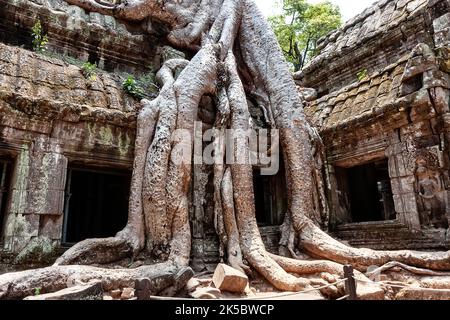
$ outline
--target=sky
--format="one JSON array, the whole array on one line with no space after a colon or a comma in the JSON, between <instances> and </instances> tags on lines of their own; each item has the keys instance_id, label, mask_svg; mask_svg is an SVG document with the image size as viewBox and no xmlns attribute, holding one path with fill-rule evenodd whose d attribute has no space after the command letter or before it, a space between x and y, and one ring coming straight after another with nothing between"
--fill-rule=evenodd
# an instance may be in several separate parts
<instances>
[{"instance_id":1,"label":"sky","mask_svg":"<svg viewBox=\"0 0 450 320\"><path fill-rule=\"evenodd\" d=\"M347 21L361 12L375 2L375 0L328 0L340 7L343 17L343 21ZM279 4L282 0L255 0L255 1L266 16L270 16L279 13ZM314 3L322 2L324 0L309 0L309 2Z\"/></svg>"}]
</instances>

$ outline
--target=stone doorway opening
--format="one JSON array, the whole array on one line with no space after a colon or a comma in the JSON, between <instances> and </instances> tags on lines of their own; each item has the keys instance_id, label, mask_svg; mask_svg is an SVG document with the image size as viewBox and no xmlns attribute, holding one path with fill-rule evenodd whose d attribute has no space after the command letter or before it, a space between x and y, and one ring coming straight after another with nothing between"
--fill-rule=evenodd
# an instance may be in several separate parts
<instances>
[{"instance_id":1,"label":"stone doorway opening","mask_svg":"<svg viewBox=\"0 0 450 320\"><path fill-rule=\"evenodd\" d=\"M10 186L11 178L13 167L13 161L8 158L0 158L0 243L4 242L3 241L3 237L7 212L6 213L10 191Z\"/></svg>"},{"instance_id":2,"label":"stone doorway opening","mask_svg":"<svg viewBox=\"0 0 450 320\"><path fill-rule=\"evenodd\" d=\"M391 185L389 174L387 159L381 160L353 167L345 170L346 174L351 217L352 222L370 222L391 220L395 220L396 216Z\"/></svg>"},{"instance_id":3,"label":"stone doorway opening","mask_svg":"<svg viewBox=\"0 0 450 320\"><path fill-rule=\"evenodd\" d=\"M64 213L64 221L62 243L66 245L70 245L89 238L102 238L114 236L116 233L124 228L127 222L128 212L128 205L131 177L131 173L126 171L114 170L102 170L89 168L69 167L67 174Z\"/></svg>"},{"instance_id":4,"label":"stone doorway opening","mask_svg":"<svg viewBox=\"0 0 450 320\"><path fill-rule=\"evenodd\" d=\"M260 227L274 226L278 226L282 224L284 219L284 216L287 210L287 199L286 180L284 174L284 169L280 169L276 175L269 176L261 175L261 171L259 169L255 169L253 173L253 182L255 198L256 219Z\"/></svg>"}]
</instances>

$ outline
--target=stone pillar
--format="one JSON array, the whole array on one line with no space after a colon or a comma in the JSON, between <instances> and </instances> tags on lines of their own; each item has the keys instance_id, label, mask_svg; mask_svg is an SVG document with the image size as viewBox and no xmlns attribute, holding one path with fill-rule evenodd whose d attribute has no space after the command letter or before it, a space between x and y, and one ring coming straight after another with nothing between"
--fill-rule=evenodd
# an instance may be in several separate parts
<instances>
[{"instance_id":1,"label":"stone pillar","mask_svg":"<svg viewBox=\"0 0 450 320\"><path fill-rule=\"evenodd\" d=\"M39 221L38 217L26 216L24 215L26 204L26 191L28 187L28 182L30 167L30 153L29 146L25 144L18 149L20 150L16 158L11 184L11 191L4 232L4 248L8 251L20 251L32 237L38 235L38 227Z\"/></svg>"},{"instance_id":2,"label":"stone pillar","mask_svg":"<svg viewBox=\"0 0 450 320\"><path fill-rule=\"evenodd\" d=\"M36 238L44 238L51 242L60 242L63 219L65 181L67 165L67 158L60 153L58 145L53 143L50 139L38 137L30 147L26 146L18 155L12 181L12 193L5 231L5 249L12 252L20 252Z\"/></svg>"},{"instance_id":3,"label":"stone pillar","mask_svg":"<svg viewBox=\"0 0 450 320\"><path fill-rule=\"evenodd\" d=\"M391 179L391 183L395 210L397 214L397 220L405 225L412 230L420 230L421 227L414 185L414 178L413 171L409 168L407 158L405 155L407 148L406 143L398 141L390 145L386 152L388 159L389 174Z\"/></svg>"},{"instance_id":4,"label":"stone pillar","mask_svg":"<svg viewBox=\"0 0 450 320\"><path fill-rule=\"evenodd\" d=\"M450 0L433 0L428 4L431 8L430 12L433 23L434 37L437 55L441 72L447 75L447 80L448 82L450 71ZM450 89L447 82L447 86L431 88L430 93L433 99L436 109L442 113L443 125L443 135L441 139L443 146L444 153L447 157L446 162L449 162L450 154ZM446 185L446 209L447 219L450 226L450 185ZM450 228L449 233L448 241L450 241ZM450 162L446 164L450 167Z\"/></svg>"},{"instance_id":5,"label":"stone pillar","mask_svg":"<svg viewBox=\"0 0 450 320\"><path fill-rule=\"evenodd\" d=\"M63 214L65 182L67 167L67 158L60 153L57 146L51 144L46 142L37 142L33 151L27 196L26 214L47 215L55 215L60 216Z\"/></svg>"}]
</instances>

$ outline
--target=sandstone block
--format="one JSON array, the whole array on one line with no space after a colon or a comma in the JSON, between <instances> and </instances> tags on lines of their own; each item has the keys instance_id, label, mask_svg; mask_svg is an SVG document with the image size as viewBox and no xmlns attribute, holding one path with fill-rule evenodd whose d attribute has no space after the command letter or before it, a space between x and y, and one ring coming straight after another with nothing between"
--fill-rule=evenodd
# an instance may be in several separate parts
<instances>
[{"instance_id":1,"label":"sandstone block","mask_svg":"<svg viewBox=\"0 0 450 320\"><path fill-rule=\"evenodd\" d=\"M215 288L209 287L205 287L207 288L197 288L194 292L190 293L190 296L195 299L217 299L220 297L221 291Z\"/></svg>"},{"instance_id":2,"label":"sandstone block","mask_svg":"<svg viewBox=\"0 0 450 320\"><path fill-rule=\"evenodd\" d=\"M220 289L222 291L237 293L244 293L245 289L248 284L248 277L243 273L227 265L223 264L219 264L217 267L213 276L213 282L216 288Z\"/></svg>"},{"instance_id":3,"label":"sandstone block","mask_svg":"<svg viewBox=\"0 0 450 320\"><path fill-rule=\"evenodd\" d=\"M188 292L192 292L196 290L197 288L201 286L201 282L194 278L191 278L187 283L185 287Z\"/></svg>"},{"instance_id":4,"label":"sandstone block","mask_svg":"<svg viewBox=\"0 0 450 320\"><path fill-rule=\"evenodd\" d=\"M134 298L135 294L135 290L132 288L127 287L122 290L121 297L122 300L128 300L132 298Z\"/></svg>"},{"instance_id":5,"label":"sandstone block","mask_svg":"<svg viewBox=\"0 0 450 320\"><path fill-rule=\"evenodd\" d=\"M122 293L120 289L116 289L114 290L113 290L109 293L112 298L117 299L121 297L121 293Z\"/></svg>"},{"instance_id":6,"label":"sandstone block","mask_svg":"<svg viewBox=\"0 0 450 320\"><path fill-rule=\"evenodd\" d=\"M450 290L440 289L413 288L404 288L396 295L395 299L398 300L450 300Z\"/></svg>"},{"instance_id":7,"label":"sandstone block","mask_svg":"<svg viewBox=\"0 0 450 320\"><path fill-rule=\"evenodd\" d=\"M103 300L103 292L102 285L100 281L96 281L85 285L81 285L75 286L68 288L52 293L42 294L43 295L29 296L23 300Z\"/></svg>"}]
</instances>

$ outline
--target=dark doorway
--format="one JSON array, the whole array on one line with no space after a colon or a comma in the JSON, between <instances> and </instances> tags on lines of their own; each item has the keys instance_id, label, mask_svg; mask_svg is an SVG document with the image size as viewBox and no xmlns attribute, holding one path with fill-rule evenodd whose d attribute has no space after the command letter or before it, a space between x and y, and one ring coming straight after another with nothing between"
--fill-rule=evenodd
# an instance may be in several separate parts
<instances>
[{"instance_id":1,"label":"dark doorway","mask_svg":"<svg viewBox=\"0 0 450 320\"><path fill-rule=\"evenodd\" d=\"M388 170L388 164L387 160L383 160L355 167L347 169L348 186L352 220L354 222L364 222L377 221L392 220L396 218L390 180Z\"/></svg>"},{"instance_id":2,"label":"dark doorway","mask_svg":"<svg viewBox=\"0 0 450 320\"><path fill-rule=\"evenodd\" d=\"M267 176L261 175L261 171L257 169L253 171L253 180L255 199L256 218L259 226L277 226L283 223L284 216L287 210L286 183L284 172L284 168L280 168L278 174L271 176Z\"/></svg>"},{"instance_id":3,"label":"dark doorway","mask_svg":"<svg viewBox=\"0 0 450 320\"><path fill-rule=\"evenodd\" d=\"M63 243L68 244L75 243L90 238L101 238L114 236L119 231L124 228L127 222L128 212L128 204L131 176L130 172L114 171L94 170L83 168L69 168L67 176L65 206L65 214L63 238Z\"/></svg>"},{"instance_id":4,"label":"dark doorway","mask_svg":"<svg viewBox=\"0 0 450 320\"><path fill-rule=\"evenodd\" d=\"M10 183L13 163L12 160L6 159L0 159L0 242L3 242L3 231L5 226L7 203L10 191Z\"/></svg>"}]
</instances>

